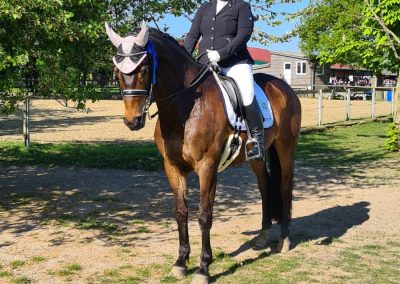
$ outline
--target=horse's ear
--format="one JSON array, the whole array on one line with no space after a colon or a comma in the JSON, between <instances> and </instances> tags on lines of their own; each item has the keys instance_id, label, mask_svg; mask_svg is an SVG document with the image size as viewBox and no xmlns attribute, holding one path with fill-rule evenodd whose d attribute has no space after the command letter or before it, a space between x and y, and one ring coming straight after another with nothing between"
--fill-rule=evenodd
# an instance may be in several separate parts
<instances>
[{"instance_id":1,"label":"horse's ear","mask_svg":"<svg viewBox=\"0 0 400 284\"><path fill-rule=\"evenodd\" d=\"M105 22L105 28L108 36L111 42L112 42L114 46L118 48L120 45L122 41L121 37L115 32L112 30L107 22Z\"/></svg>"},{"instance_id":2,"label":"horse's ear","mask_svg":"<svg viewBox=\"0 0 400 284\"><path fill-rule=\"evenodd\" d=\"M141 30L136 37L136 39L135 43L140 46L143 47L145 47L147 43L149 35L148 26L147 27L147 22L143 20L142 22L141 29Z\"/></svg>"}]
</instances>

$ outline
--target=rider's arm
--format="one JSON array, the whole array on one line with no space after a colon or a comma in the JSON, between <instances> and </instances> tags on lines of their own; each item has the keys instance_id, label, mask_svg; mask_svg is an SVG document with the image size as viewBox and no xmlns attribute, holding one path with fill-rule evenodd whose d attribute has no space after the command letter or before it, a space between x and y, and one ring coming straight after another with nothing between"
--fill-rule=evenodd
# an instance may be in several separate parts
<instances>
[{"instance_id":1,"label":"rider's arm","mask_svg":"<svg viewBox=\"0 0 400 284\"><path fill-rule=\"evenodd\" d=\"M185 39L184 46L188 53L192 54L195 47L201 35L200 31L200 27L202 14L203 6L201 6L196 13L191 26L190 30L187 35Z\"/></svg>"},{"instance_id":2,"label":"rider's arm","mask_svg":"<svg viewBox=\"0 0 400 284\"><path fill-rule=\"evenodd\" d=\"M242 6L239 8L238 27L236 36L223 48L216 50L219 52L221 60L225 60L231 56L236 52L246 47L246 44L249 40L253 31L254 25L254 20L249 3L243 2Z\"/></svg>"}]
</instances>

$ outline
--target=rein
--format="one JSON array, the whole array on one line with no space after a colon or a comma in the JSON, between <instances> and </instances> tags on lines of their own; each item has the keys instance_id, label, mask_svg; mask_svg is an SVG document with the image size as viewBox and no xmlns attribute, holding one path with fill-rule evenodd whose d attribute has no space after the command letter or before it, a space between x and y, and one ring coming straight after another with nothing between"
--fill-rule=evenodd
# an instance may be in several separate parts
<instances>
[{"instance_id":1,"label":"rein","mask_svg":"<svg viewBox=\"0 0 400 284\"><path fill-rule=\"evenodd\" d=\"M199 72L187 87L166 97L160 99L154 100L153 99L145 110L148 113L150 121L152 119L168 108L173 102L175 102L178 97L178 96L183 94L187 91L196 86L204 77L208 72L209 70L209 65L203 65L202 69ZM152 103L166 100L172 98L173 98L163 109L159 110L155 113L152 115L149 114L149 108Z\"/></svg>"}]
</instances>

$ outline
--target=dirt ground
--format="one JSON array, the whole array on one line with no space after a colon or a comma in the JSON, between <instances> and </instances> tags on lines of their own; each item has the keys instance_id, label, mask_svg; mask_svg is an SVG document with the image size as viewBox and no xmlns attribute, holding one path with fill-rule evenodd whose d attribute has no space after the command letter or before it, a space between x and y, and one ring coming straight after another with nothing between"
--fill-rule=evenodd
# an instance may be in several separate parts
<instances>
[{"instance_id":1,"label":"dirt ground","mask_svg":"<svg viewBox=\"0 0 400 284\"><path fill-rule=\"evenodd\" d=\"M0 270L14 277L23 276L35 283L108 283L98 279L117 268L132 267L136 269L160 264L169 269L177 255L178 242L173 210L172 196L162 172L153 173L138 171L105 170L50 167L0 167ZM326 261L328 249L338 249L335 245L330 246L334 240L340 241L341 246L350 248L355 245L378 245L389 241L400 243L400 182L398 178L400 164L398 160L361 166L353 175L344 177L338 172L328 172L322 168L298 167L296 171L293 212L292 239L292 250L287 254L308 253L320 261ZM214 224L212 230L212 244L214 249L221 250L228 254L235 260L245 261L259 257L262 251L253 251L246 242L254 237L260 227L260 200L254 176L247 166L229 169L220 175L215 207ZM192 260L196 266L200 248L200 235L196 218L198 202L198 183L194 176L190 176L189 188L190 230L192 250ZM70 274L64 271L70 264L79 265L79 271ZM322 272L320 282L327 283L330 276ZM278 238L278 227L273 227L272 239ZM0 283L8 283L8 278L0 278ZM119 227L119 231L113 231L113 226ZM148 283L159 283L153 279ZM308 246L299 245L306 242Z\"/></svg>"},{"instance_id":2,"label":"dirt ground","mask_svg":"<svg viewBox=\"0 0 400 284\"><path fill-rule=\"evenodd\" d=\"M160 274L167 274L177 255L178 243L176 226L174 219L172 195L163 172L128 171L25 166L17 167L0 165L0 283L29 283L18 282L18 277L37 283L110 283L105 280L117 273L114 269L135 269L136 273L143 267L164 267ZM356 245L378 245L390 242L400 244L400 181L397 176L400 171L400 159L361 165L350 174L320 167L311 168L300 165L296 168L293 210L292 245L289 255L301 254L309 256L322 263L337 256L338 247L351 249ZM261 206L255 178L247 165L230 169L219 175L213 227L211 239L214 250L221 250L237 261L247 262L262 257L263 251L252 250L248 243L257 233L260 228ZM42 142L80 141L85 142L113 142L152 139L154 121L150 121L145 130L135 133L128 131L122 122L122 103L115 101L100 102L89 107L94 111L87 114L65 109L55 104L48 109L49 102L35 101L33 105L32 130L32 140ZM201 240L197 222L198 194L198 182L192 174L189 181L190 232L192 249L192 265L197 266ZM12 118L7 120L0 120L0 139L19 139L19 120ZM213 281L233 284L235 272L222 271L210 271L216 276ZM321 269L317 282L324 283L330 282L332 270ZM303 109L312 108L316 100L302 100ZM275 224L271 238L276 240L280 231ZM150 274L146 283L159 283L161 278L153 279Z\"/></svg>"},{"instance_id":3,"label":"dirt ground","mask_svg":"<svg viewBox=\"0 0 400 284\"><path fill-rule=\"evenodd\" d=\"M129 142L135 140L153 140L153 136L156 119L146 122L146 127L138 132L131 132L124 125L122 121L124 111L124 107L121 101L102 101L87 104L90 112L78 111L72 108L66 108L62 106L54 100L35 100L32 102L31 127L31 140L37 142ZM21 114L6 118L0 116L0 140L21 140L22 132L22 123ZM323 117L323 123L330 123L345 120L345 102L338 100L324 100ZM315 126L317 122L317 108L318 100L309 98L301 98L302 110L302 126ZM351 101L351 118L369 117L371 109L371 101ZM378 101L376 104L376 115L385 115L390 114L391 108L391 104L386 102ZM151 113L156 112L156 107L152 106Z\"/></svg>"}]
</instances>

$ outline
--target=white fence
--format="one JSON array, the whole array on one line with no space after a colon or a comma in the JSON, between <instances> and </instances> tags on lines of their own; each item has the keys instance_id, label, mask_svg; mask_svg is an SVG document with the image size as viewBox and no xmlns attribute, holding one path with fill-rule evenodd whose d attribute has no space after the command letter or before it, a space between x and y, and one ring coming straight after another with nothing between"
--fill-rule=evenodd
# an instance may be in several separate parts
<instances>
[{"instance_id":1,"label":"white fence","mask_svg":"<svg viewBox=\"0 0 400 284\"><path fill-rule=\"evenodd\" d=\"M375 87L338 86L323 85L316 85L312 91L305 88L301 89L294 89L301 100L303 112L302 111L303 121L302 126L320 126L324 124L345 121L352 119L373 118L380 116L384 116L393 115L394 111L394 98L395 88Z\"/></svg>"}]
</instances>

